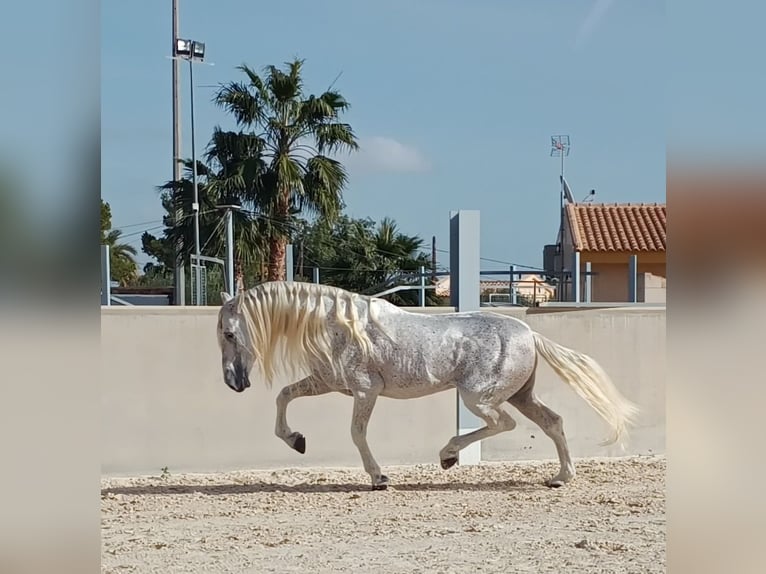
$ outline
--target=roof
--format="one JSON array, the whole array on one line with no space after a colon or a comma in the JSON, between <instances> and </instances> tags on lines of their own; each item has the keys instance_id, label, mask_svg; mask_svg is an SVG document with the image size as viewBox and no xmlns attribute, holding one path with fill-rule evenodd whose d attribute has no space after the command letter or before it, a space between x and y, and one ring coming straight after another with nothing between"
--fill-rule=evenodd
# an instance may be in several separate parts
<instances>
[{"instance_id":1,"label":"roof","mask_svg":"<svg viewBox=\"0 0 766 574\"><path fill-rule=\"evenodd\" d=\"M666 252L666 205L654 203L626 204L575 204L566 205L567 216L570 222L575 249L579 251L618 252Z\"/></svg>"}]
</instances>

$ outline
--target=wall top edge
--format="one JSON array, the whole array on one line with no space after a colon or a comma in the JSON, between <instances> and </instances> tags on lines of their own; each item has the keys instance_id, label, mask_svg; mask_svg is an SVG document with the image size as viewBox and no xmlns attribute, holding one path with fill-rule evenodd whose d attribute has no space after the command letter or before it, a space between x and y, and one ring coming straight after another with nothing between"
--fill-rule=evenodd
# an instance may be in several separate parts
<instances>
[{"instance_id":1,"label":"wall top edge","mask_svg":"<svg viewBox=\"0 0 766 574\"><path fill-rule=\"evenodd\" d=\"M571 307L536 307L531 308L517 307L510 308L494 307L481 307L479 311L516 316L529 316L541 314L601 314L605 313L618 314L657 314L666 315L666 306L619 307L597 307L593 308ZM220 307L215 306L101 306L101 316L146 316L150 315L169 316L217 316ZM455 307L401 307L405 311L424 314L442 314L455 312Z\"/></svg>"}]
</instances>

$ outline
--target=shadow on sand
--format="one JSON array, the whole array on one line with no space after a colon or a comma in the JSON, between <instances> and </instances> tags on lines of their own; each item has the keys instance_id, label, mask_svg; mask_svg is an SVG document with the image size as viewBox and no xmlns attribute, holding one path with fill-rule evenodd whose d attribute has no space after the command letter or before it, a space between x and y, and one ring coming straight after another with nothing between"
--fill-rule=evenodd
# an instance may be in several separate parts
<instances>
[{"instance_id":1,"label":"shadow on sand","mask_svg":"<svg viewBox=\"0 0 766 574\"><path fill-rule=\"evenodd\" d=\"M102 496L119 494L132 496L153 495L162 496L192 494L202 494L211 496L222 495L236 495L266 493L348 493L371 492L370 484L354 483L305 483L290 485L262 482L253 482L244 484L192 485L160 484L107 488L101 490ZM542 482L524 482L508 480L509 481L429 483L396 483L392 481L388 491L412 492L447 491L518 491L549 490Z\"/></svg>"}]
</instances>

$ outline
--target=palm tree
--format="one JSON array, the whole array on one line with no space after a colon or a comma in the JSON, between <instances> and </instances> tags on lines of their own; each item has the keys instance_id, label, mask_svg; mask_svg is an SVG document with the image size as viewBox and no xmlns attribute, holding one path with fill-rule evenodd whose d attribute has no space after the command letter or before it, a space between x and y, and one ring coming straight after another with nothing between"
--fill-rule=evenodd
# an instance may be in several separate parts
<instances>
[{"instance_id":1,"label":"palm tree","mask_svg":"<svg viewBox=\"0 0 766 574\"><path fill-rule=\"evenodd\" d=\"M137 265L134 258L137 253L136 249L132 245L125 243L120 243L120 239L122 235L122 231L118 229L112 229L112 219L111 208L108 202L101 199L100 222L100 244L109 246L111 276L120 283L121 286L125 286L136 278L137 274Z\"/></svg>"},{"instance_id":2,"label":"palm tree","mask_svg":"<svg viewBox=\"0 0 766 574\"><path fill-rule=\"evenodd\" d=\"M239 128L249 133L220 132L228 137L227 145L233 145L229 139L248 140L259 155L236 165L241 171L241 187L250 187L250 198L268 223L265 230L268 236L268 281L285 279L285 250L295 216L304 212L331 221L335 220L343 208L342 192L347 183L347 172L340 162L330 156L336 152L358 150L358 144L351 126L339 120L340 114L349 108L349 103L336 91L330 89L318 96L305 94L302 76L303 60L297 59L286 64L286 70L268 65L263 78L246 64L237 68L246 75L246 82L231 82L221 86L214 98L215 103L233 115Z\"/></svg>"},{"instance_id":3,"label":"palm tree","mask_svg":"<svg viewBox=\"0 0 766 574\"><path fill-rule=\"evenodd\" d=\"M137 274L137 265L134 258L137 254L136 248L130 244L120 243L120 238L123 232L118 229L111 229L103 235L102 243L109 246L111 276L119 282L121 286L125 286L136 278Z\"/></svg>"},{"instance_id":4,"label":"palm tree","mask_svg":"<svg viewBox=\"0 0 766 574\"><path fill-rule=\"evenodd\" d=\"M320 267L322 282L363 293L374 294L396 285L405 284L417 285L419 281L418 273L421 266L429 267L429 257L421 251L424 243L420 237L407 235L400 232L394 220L386 218L377 223L370 219L356 219L343 215L332 226L323 221L305 226L299 240L306 267ZM416 305L418 294L414 291L405 291L384 296L396 305ZM427 293L428 305L438 305L442 302L430 289Z\"/></svg>"},{"instance_id":5,"label":"palm tree","mask_svg":"<svg viewBox=\"0 0 766 574\"><path fill-rule=\"evenodd\" d=\"M424 243L423 239L417 236L412 236L402 233L393 219L385 217L378 224L373 238L376 251L378 253L377 266L384 272L381 283L375 287L376 292L396 284L418 284L420 267L428 268L430 264L428 256L422 250ZM417 301L417 293L413 291L404 291L384 296L391 302L398 305L414 305ZM432 291L426 291L426 300L432 304L439 304L438 299L433 297Z\"/></svg>"},{"instance_id":6,"label":"palm tree","mask_svg":"<svg viewBox=\"0 0 766 574\"><path fill-rule=\"evenodd\" d=\"M210 165L197 161L198 193L200 208L200 241L205 254L219 256L223 256L225 249L224 213L216 206L233 201L243 201L239 198L247 197L247 189L243 186L236 186L237 175L227 177L226 172L214 155L208 154ZM188 260L194 250L194 223L192 215L193 185L191 175L194 164L189 160L185 162L184 175L179 182L169 181L159 187L167 214L165 218L166 229L165 236L170 243L180 245L179 256L182 260ZM233 212L235 235L235 251L239 264L251 265L262 260L265 256L266 246L264 240L267 226L264 221L253 214L251 210L244 209ZM179 212L187 215L173 227L170 214Z\"/></svg>"},{"instance_id":7,"label":"palm tree","mask_svg":"<svg viewBox=\"0 0 766 574\"><path fill-rule=\"evenodd\" d=\"M428 258L422 251L424 240L417 236L409 236L400 232L395 221L389 217L385 217L378 224L374 237L376 248L380 254L385 255L384 259L393 269L407 271L417 271L421 265L429 265Z\"/></svg>"}]
</instances>

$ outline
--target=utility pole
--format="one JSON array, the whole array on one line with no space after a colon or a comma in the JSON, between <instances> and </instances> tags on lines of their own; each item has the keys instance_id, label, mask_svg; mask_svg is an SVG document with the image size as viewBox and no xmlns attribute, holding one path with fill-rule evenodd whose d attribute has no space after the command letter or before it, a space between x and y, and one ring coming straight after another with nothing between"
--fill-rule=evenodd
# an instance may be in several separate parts
<instances>
[{"instance_id":1,"label":"utility pole","mask_svg":"<svg viewBox=\"0 0 766 574\"><path fill-rule=\"evenodd\" d=\"M172 152L173 156L173 182L181 181L181 132L179 91L180 77L180 60L173 58L172 63L172 106L173 140ZM179 256L179 245L174 245L174 300L176 305L185 305L185 282L184 261ZM172 0L172 45L171 54L175 55L179 30L179 0ZM174 225L180 225L184 214L182 210L177 210L174 215Z\"/></svg>"}]
</instances>

